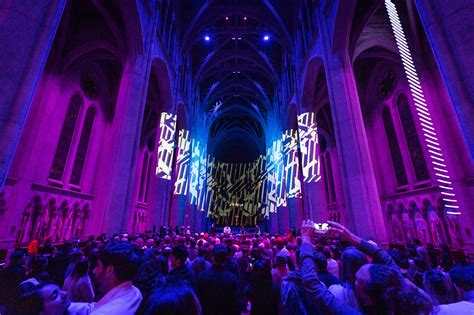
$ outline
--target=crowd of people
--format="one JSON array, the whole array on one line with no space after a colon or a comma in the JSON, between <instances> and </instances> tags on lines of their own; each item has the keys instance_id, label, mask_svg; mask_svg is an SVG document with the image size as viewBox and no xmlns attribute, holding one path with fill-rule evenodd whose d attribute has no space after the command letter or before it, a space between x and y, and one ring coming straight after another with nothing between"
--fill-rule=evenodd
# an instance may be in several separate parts
<instances>
[{"instance_id":1,"label":"crowd of people","mask_svg":"<svg viewBox=\"0 0 474 315\"><path fill-rule=\"evenodd\" d=\"M173 229L162 227L157 234L99 236L80 242L76 240L68 241L60 246L53 246L50 241L32 241L26 249L15 249L10 256L8 265L0 271L0 314L42 314L46 315L101 314L212 314L403 314L474 314L474 266L465 261L455 261L447 246L437 250L430 245L425 246L417 239L403 248L394 247L385 252L374 241L365 241L337 222L329 222L329 231L316 230L312 221L305 221L300 229L294 229L285 235L274 235L257 230L249 234L243 227L237 235L227 229L219 234L213 226L209 233L193 233L189 228Z\"/></svg>"}]
</instances>

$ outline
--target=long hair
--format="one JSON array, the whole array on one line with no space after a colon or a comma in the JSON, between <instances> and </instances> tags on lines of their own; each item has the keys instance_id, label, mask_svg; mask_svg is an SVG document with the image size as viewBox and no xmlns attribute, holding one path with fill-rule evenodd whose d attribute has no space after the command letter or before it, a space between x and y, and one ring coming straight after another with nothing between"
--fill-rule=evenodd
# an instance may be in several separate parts
<instances>
[{"instance_id":1,"label":"long hair","mask_svg":"<svg viewBox=\"0 0 474 315\"><path fill-rule=\"evenodd\" d=\"M346 285L350 285L351 288L354 288L355 282L355 275L362 265L368 264L368 260L364 253L351 246L344 250L341 257L342 261L341 279Z\"/></svg>"}]
</instances>

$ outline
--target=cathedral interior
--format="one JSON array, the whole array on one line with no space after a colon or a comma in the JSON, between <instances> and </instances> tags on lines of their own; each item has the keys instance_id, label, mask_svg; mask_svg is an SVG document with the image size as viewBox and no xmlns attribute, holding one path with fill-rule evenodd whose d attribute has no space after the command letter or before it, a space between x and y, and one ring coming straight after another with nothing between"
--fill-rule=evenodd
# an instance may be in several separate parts
<instances>
[{"instance_id":1,"label":"cathedral interior","mask_svg":"<svg viewBox=\"0 0 474 315\"><path fill-rule=\"evenodd\" d=\"M337 221L382 245L403 244L415 237L436 247L447 244L452 248L474 254L474 18L474 6L467 1L391 0L51 0L35 3L7 0L0 3L0 243L1 255L34 239L48 238L57 243L103 233L143 233L157 230L162 226L189 226L196 231L207 231L210 225L238 227L259 225L264 231L286 232L309 217L316 222Z\"/></svg>"}]
</instances>

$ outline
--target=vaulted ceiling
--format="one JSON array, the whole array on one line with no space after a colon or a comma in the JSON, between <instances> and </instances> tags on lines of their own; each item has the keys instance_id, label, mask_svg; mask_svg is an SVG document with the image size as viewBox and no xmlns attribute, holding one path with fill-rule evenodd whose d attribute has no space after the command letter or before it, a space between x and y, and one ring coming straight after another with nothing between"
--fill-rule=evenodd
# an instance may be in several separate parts
<instances>
[{"instance_id":1,"label":"vaulted ceiling","mask_svg":"<svg viewBox=\"0 0 474 315\"><path fill-rule=\"evenodd\" d=\"M182 56L189 55L192 67L193 91L198 91L199 96L198 105L200 114L212 118L209 136L222 147L222 145L241 142L240 151L243 161L256 158L255 148L246 151L244 147L254 146L258 143L265 145L264 132L268 114L278 102L279 88L281 87L282 67L285 52L291 52L293 43L292 36L297 13L296 1L286 0L209 0L205 1L193 0L184 0L181 7L182 33ZM223 141L223 139L233 139L236 141ZM224 155L221 160L228 160ZM220 150L230 152L236 150Z\"/></svg>"}]
</instances>

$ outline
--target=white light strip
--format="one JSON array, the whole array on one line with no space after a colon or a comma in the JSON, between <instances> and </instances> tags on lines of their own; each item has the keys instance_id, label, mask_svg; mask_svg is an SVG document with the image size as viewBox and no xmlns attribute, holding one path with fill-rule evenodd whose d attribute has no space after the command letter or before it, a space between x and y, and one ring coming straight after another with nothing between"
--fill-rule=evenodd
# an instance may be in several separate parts
<instances>
[{"instance_id":1,"label":"white light strip","mask_svg":"<svg viewBox=\"0 0 474 315\"><path fill-rule=\"evenodd\" d=\"M449 185L452 185L452 182L440 179L437 179L438 182Z\"/></svg>"},{"instance_id":2,"label":"white light strip","mask_svg":"<svg viewBox=\"0 0 474 315\"><path fill-rule=\"evenodd\" d=\"M453 208L456 209L460 207L456 205L455 205L444 205L449 208Z\"/></svg>"},{"instance_id":3,"label":"white light strip","mask_svg":"<svg viewBox=\"0 0 474 315\"><path fill-rule=\"evenodd\" d=\"M451 199L443 198L443 201L449 202L453 202L455 203L458 201L456 200Z\"/></svg>"},{"instance_id":4,"label":"white light strip","mask_svg":"<svg viewBox=\"0 0 474 315\"><path fill-rule=\"evenodd\" d=\"M441 194L448 196L455 196L455 194L442 191Z\"/></svg>"},{"instance_id":5,"label":"white light strip","mask_svg":"<svg viewBox=\"0 0 474 315\"><path fill-rule=\"evenodd\" d=\"M460 212L456 212L448 211L445 213L455 215L459 215L462 213Z\"/></svg>"},{"instance_id":6,"label":"white light strip","mask_svg":"<svg viewBox=\"0 0 474 315\"><path fill-rule=\"evenodd\" d=\"M444 164L433 161L431 162L435 165L437 165L443 167L447 168L446 167L446 165Z\"/></svg>"},{"instance_id":7,"label":"white light strip","mask_svg":"<svg viewBox=\"0 0 474 315\"><path fill-rule=\"evenodd\" d=\"M442 178L449 179L448 171L446 169L446 165L437 161L444 162L442 151L439 146L436 130L431 120L430 111L426 103L422 87L420 83L419 77L415 67L411 52L406 39L396 7L391 0L385 0L385 4L393 32L406 75L413 100L415 105L417 116L422 128L425 144L429 148L428 150L431 163L434 169L445 174L435 173L435 175ZM456 194L445 192L454 190L451 183L453 182L437 178L437 182L445 185L438 185L441 190L441 194L454 197ZM457 199L442 199L447 202L457 203ZM448 208L460 208L456 205L444 205ZM448 214L460 214L460 212L451 212L447 211Z\"/></svg>"},{"instance_id":8,"label":"white light strip","mask_svg":"<svg viewBox=\"0 0 474 315\"><path fill-rule=\"evenodd\" d=\"M453 188L451 187L440 185L438 186L441 188L447 190L453 190Z\"/></svg>"},{"instance_id":9,"label":"white light strip","mask_svg":"<svg viewBox=\"0 0 474 315\"><path fill-rule=\"evenodd\" d=\"M430 145L429 143L427 146L427 147L432 148L430 149L441 151L441 149L439 147Z\"/></svg>"},{"instance_id":10,"label":"white light strip","mask_svg":"<svg viewBox=\"0 0 474 315\"><path fill-rule=\"evenodd\" d=\"M429 152L438 156L443 157L443 155L439 152L434 151L432 150L428 150Z\"/></svg>"}]
</instances>

